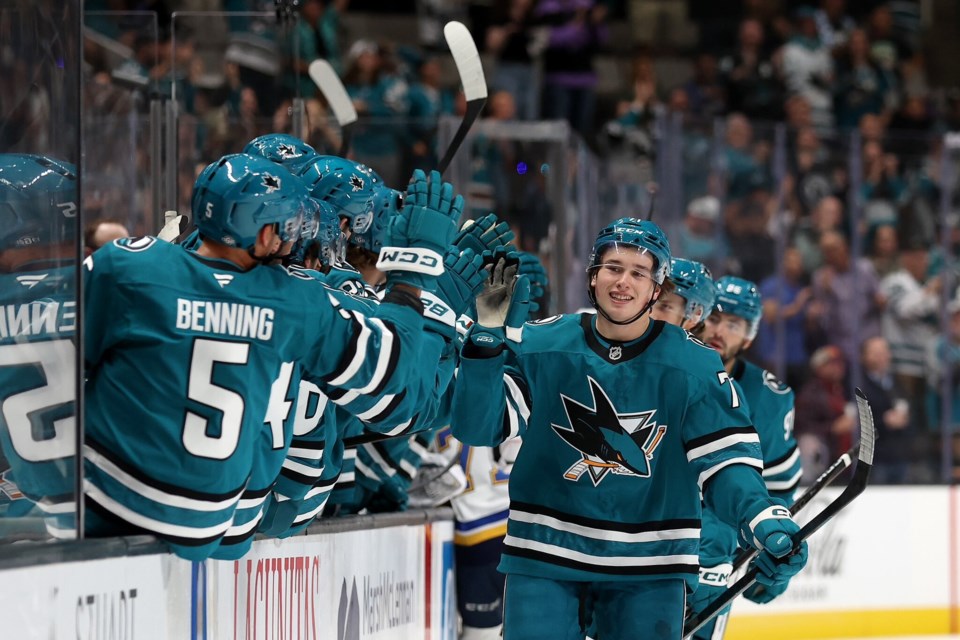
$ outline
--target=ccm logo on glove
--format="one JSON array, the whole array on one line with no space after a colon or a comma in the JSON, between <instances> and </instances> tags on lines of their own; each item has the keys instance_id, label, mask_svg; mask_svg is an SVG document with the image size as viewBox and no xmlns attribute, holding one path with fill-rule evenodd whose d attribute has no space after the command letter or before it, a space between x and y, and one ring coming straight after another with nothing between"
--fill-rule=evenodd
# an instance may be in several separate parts
<instances>
[{"instance_id":1,"label":"ccm logo on glove","mask_svg":"<svg viewBox=\"0 0 960 640\"><path fill-rule=\"evenodd\" d=\"M429 275L439 275L443 273L442 259L440 255L433 251L427 249L413 248L403 248L383 247L381 251L376 267L383 271L398 270L417 272Z\"/></svg>"}]
</instances>

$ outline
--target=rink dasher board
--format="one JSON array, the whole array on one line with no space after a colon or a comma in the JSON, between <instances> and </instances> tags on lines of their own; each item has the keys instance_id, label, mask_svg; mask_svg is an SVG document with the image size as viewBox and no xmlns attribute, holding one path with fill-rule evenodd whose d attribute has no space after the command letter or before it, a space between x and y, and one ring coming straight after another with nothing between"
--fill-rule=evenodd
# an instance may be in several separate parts
<instances>
[{"instance_id":1,"label":"rink dasher board","mask_svg":"<svg viewBox=\"0 0 960 640\"><path fill-rule=\"evenodd\" d=\"M0 571L0 609L5 619L0 637L50 640L65 639L88 640L165 639L268 640L272 639L363 640L455 640L456 617L453 558L453 525L447 519L417 524L308 535L282 540L257 540L243 560L190 563L167 553L40 565Z\"/></svg>"},{"instance_id":2,"label":"rink dasher board","mask_svg":"<svg viewBox=\"0 0 960 640\"><path fill-rule=\"evenodd\" d=\"M884 637L909 634L943 634L960 632L960 577L960 492L956 487L926 486L922 487L871 487L810 540L810 559L804 571L792 580L788 592L770 604L758 605L741 598L734 603L726 640L770 639L787 640L870 637ZM802 523L838 494L840 489L827 489L798 518Z\"/></svg>"}]
</instances>

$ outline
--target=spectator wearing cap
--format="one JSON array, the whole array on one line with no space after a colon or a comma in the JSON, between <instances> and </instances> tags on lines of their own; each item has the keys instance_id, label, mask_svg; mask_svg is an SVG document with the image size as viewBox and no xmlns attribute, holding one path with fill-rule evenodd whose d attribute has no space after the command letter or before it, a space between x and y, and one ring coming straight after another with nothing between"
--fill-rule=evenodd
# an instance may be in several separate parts
<instances>
[{"instance_id":1,"label":"spectator wearing cap","mask_svg":"<svg viewBox=\"0 0 960 640\"><path fill-rule=\"evenodd\" d=\"M880 291L887 301L882 318L882 334L889 341L892 355L892 371L911 406L913 425L918 426L926 423L923 399L925 395L925 356L928 346L935 338L938 332L941 287L942 281L939 276L928 277L929 250L923 239L915 234L905 238L900 244L900 268L887 276L880 282Z\"/></svg>"},{"instance_id":2,"label":"spectator wearing cap","mask_svg":"<svg viewBox=\"0 0 960 640\"><path fill-rule=\"evenodd\" d=\"M810 482L820 475L827 465L849 448L856 425L855 407L849 400L844 382L846 374L846 360L841 349L835 345L827 345L816 350L810 359L812 377L801 387L796 399L795 434L803 460L804 482Z\"/></svg>"},{"instance_id":3,"label":"spectator wearing cap","mask_svg":"<svg viewBox=\"0 0 960 640\"><path fill-rule=\"evenodd\" d=\"M702 263L715 274L727 271L727 259L730 251L719 223L721 205L719 200L712 196L704 196L692 200L689 204L682 224L670 237L676 255Z\"/></svg>"},{"instance_id":4,"label":"spectator wearing cap","mask_svg":"<svg viewBox=\"0 0 960 640\"><path fill-rule=\"evenodd\" d=\"M884 444L876 450L873 481L879 484L902 484L908 481L911 462L919 458L915 454L922 445L910 423L909 402L897 386L892 373L890 348L885 338L878 336L865 340L861 349L862 378L860 388L870 404L876 425L878 440Z\"/></svg>"},{"instance_id":5,"label":"spectator wearing cap","mask_svg":"<svg viewBox=\"0 0 960 640\"><path fill-rule=\"evenodd\" d=\"M840 348L848 363L859 358L860 344L867 338L880 335L880 315L884 305L884 299L879 289L879 282L872 265L866 258L852 258L847 241L841 233L829 230L820 237L820 247L825 263L813 273L813 302L808 310L808 315L818 323L820 329L829 341Z\"/></svg>"},{"instance_id":6,"label":"spectator wearing cap","mask_svg":"<svg viewBox=\"0 0 960 640\"><path fill-rule=\"evenodd\" d=\"M823 131L829 131L833 125L833 101L830 89L834 72L833 61L830 50L820 40L813 10L805 5L794 10L794 30L791 38L782 49L782 71L787 88L789 92L802 95L810 105L814 126Z\"/></svg>"}]
</instances>

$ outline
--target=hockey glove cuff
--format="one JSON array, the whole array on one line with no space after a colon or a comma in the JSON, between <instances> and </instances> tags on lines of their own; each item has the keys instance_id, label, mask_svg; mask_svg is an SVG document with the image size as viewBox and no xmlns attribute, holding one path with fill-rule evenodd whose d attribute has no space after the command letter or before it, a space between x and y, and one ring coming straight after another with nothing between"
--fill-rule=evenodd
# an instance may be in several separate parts
<instances>
[{"instance_id":1,"label":"hockey glove cuff","mask_svg":"<svg viewBox=\"0 0 960 640\"><path fill-rule=\"evenodd\" d=\"M455 249L447 253L444 260L444 273L437 278L436 293L422 292L421 297L424 307L424 317L427 322L427 328L438 333L448 340L453 340L457 333L456 322L464 312L470 308L477 296L483 290L485 273L482 269L482 258L468 248L460 255Z\"/></svg>"}]
</instances>

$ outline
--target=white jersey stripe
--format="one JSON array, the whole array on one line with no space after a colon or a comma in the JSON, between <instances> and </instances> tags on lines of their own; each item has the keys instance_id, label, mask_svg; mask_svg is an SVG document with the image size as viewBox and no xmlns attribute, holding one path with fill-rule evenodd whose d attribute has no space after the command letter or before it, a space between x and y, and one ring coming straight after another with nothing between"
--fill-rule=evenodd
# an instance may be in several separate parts
<instances>
[{"instance_id":1,"label":"white jersey stripe","mask_svg":"<svg viewBox=\"0 0 960 640\"><path fill-rule=\"evenodd\" d=\"M367 344L371 336L372 332L370 328L364 320L363 316L355 312L351 312L351 314L361 327L361 331L357 341L355 353L351 361L344 371L334 379L328 381L330 385L337 386L342 386L351 379L360 369L366 357Z\"/></svg>"},{"instance_id":2,"label":"white jersey stripe","mask_svg":"<svg viewBox=\"0 0 960 640\"><path fill-rule=\"evenodd\" d=\"M783 462L771 467L765 468L762 475L766 477L772 476L790 470L800 458L800 453L799 448L795 448L792 455L788 459Z\"/></svg>"},{"instance_id":3,"label":"white jersey stripe","mask_svg":"<svg viewBox=\"0 0 960 640\"><path fill-rule=\"evenodd\" d=\"M228 519L221 524L205 527L194 527L182 525L175 525L150 518L134 511L114 500L85 478L84 483L85 494L101 506L124 520L144 529L171 536L198 539L214 537L222 535L228 530L232 523L232 512Z\"/></svg>"},{"instance_id":4,"label":"white jersey stripe","mask_svg":"<svg viewBox=\"0 0 960 640\"><path fill-rule=\"evenodd\" d=\"M740 464L745 464L756 468L758 472L762 470L762 461L756 458L750 457L738 457L724 460L709 468L700 474L698 478L698 485L701 491L707 480L725 467Z\"/></svg>"},{"instance_id":5,"label":"white jersey stripe","mask_svg":"<svg viewBox=\"0 0 960 640\"><path fill-rule=\"evenodd\" d=\"M294 447L290 447L288 450L288 456L293 456L301 458L319 460L323 458L324 449L313 449Z\"/></svg>"},{"instance_id":6,"label":"white jersey stripe","mask_svg":"<svg viewBox=\"0 0 960 640\"><path fill-rule=\"evenodd\" d=\"M292 460L288 458L284 460L282 467L295 473L309 477L318 478L322 474L323 470L322 466L318 468L309 466Z\"/></svg>"},{"instance_id":7,"label":"white jersey stripe","mask_svg":"<svg viewBox=\"0 0 960 640\"><path fill-rule=\"evenodd\" d=\"M371 392L380 385L387 373L387 369L392 356L394 339L394 334L386 326L382 321L376 318L370 318L368 321L379 328L381 341L378 360L373 375L368 384L356 390L359 394L367 394Z\"/></svg>"},{"instance_id":8,"label":"white jersey stripe","mask_svg":"<svg viewBox=\"0 0 960 640\"><path fill-rule=\"evenodd\" d=\"M357 418L363 421L366 421L377 416L385 410L393 401L397 394L389 394L384 396L372 407L366 411L355 414Z\"/></svg>"},{"instance_id":9,"label":"white jersey stripe","mask_svg":"<svg viewBox=\"0 0 960 640\"><path fill-rule=\"evenodd\" d=\"M515 380L514 380L508 375L504 375L504 381L509 392L520 412L520 415L526 423L528 422L530 417L530 409L527 405L520 389Z\"/></svg>"},{"instance_id":10,"label":"white jersey stripe","mask_svg":"<svg viewBox=\"0 0 960 640\"><path fill-rule=\"evenodd\" d=\"M735 434L727 436L690 450L686 454L688 461L692 462L694 459L705 456L736 444L745 443L760 443L759 436L755 433L747 433L743 434Z\"/></svg>"},{"instance_id":11,"label":"white jersey stripe","mask_svg":"<svg viewBox=\"0 0 960 640\"><path fill-rule=\"evenodd\" d=\"M536 551L586 564L605 567L612 566L625 566L636 567L687 564L697 568L699 559L696 554L649 556L634 557L630 556L596 556L533 540L524 539L508 534L504 539L504 545Z\"/></svg>"},{"instance_id":12,"label":"white jersey stripe","mask_svg":"<svg viewBox=\"0 0 960 640\"><path fill-rule=\"evenodd\" d=\"M237 525L232 525L226 532L225 536L228 537L243 535L248 533L256 527L263 517L263 512L261 508L257 513L256 516L249 521L245 523Z\"/></svg>"},{"instance_id":13,"label":"white jersey stripe","mask_svg":"<svg viewBox=\"0 0 960 640\"><path fill-rule=\"evenodd\" d=\"M765 480L765 483L769 491L785 491L795 487L802 476L803 470L799 469L793 476L786 480L777 481Z\"/></svg>"},{"instance_id":14,"label":"white jersey stripe","mask_svg":"<svg viewBox=\"0 0 960 640\"><path fill-rule=\"evenodd\" d=\"M701 531L697 528L667 529L655 531L632 533L600 529L563 521L554 517L511 509L509 516L511 520L548 527L555 530L609 542L639 543L656 542L668 540L699 540Z\"/></svg>"},{"instance_id":15,"label":"white jersey stripe","mask_svg":"<svg viewBox=\"0 0 960 640\"><path fill-rule=\"evenodd\" d=\"M84 458L89 461L101 471L128 489L156 503L171 507L207 512L215 512L229 508L236 504L243 492L242 488L236 495L217 502L190 498L167 493L135 478L87 445L83 445Z\"/></svg>"}]
</instances>

